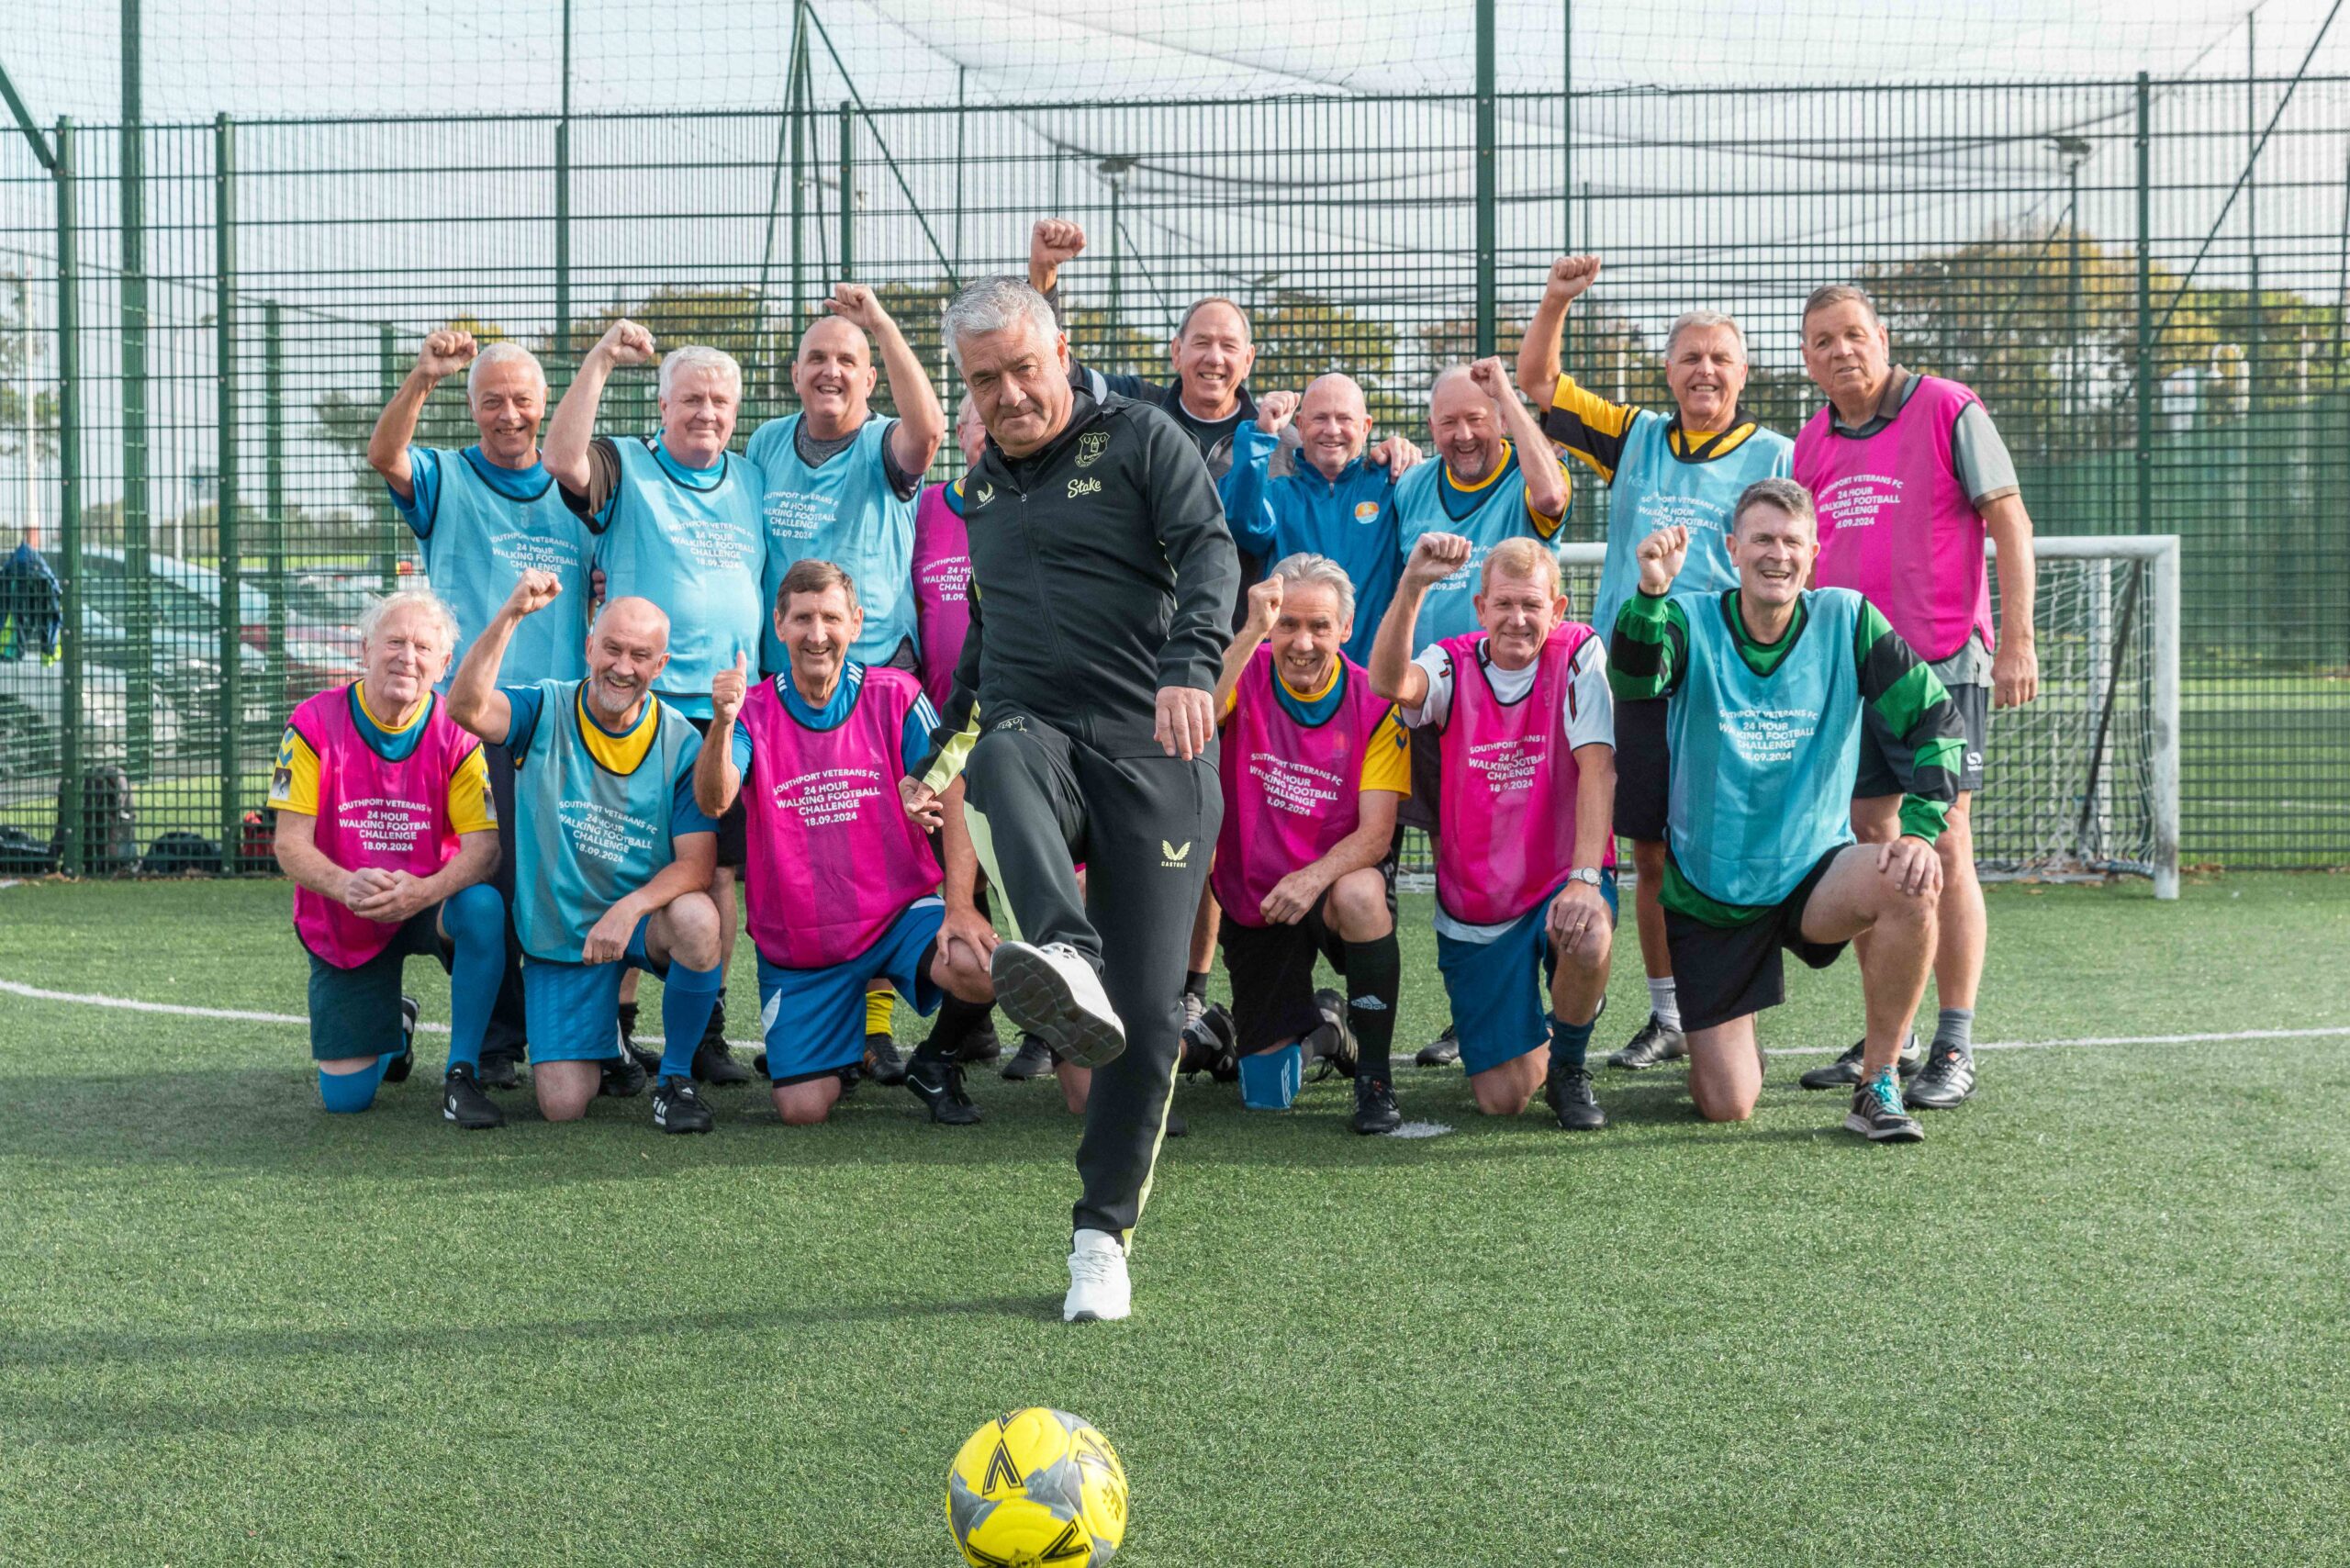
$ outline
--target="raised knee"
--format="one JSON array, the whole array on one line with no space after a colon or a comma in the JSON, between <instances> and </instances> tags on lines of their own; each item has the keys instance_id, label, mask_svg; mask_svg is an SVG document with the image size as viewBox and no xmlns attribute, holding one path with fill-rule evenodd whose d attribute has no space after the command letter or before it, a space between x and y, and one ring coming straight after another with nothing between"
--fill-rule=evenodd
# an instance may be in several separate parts
<instances>
[{"instance_id":1,"label":"raised knee","mask_svg":"<svg viewBox=\"0 0 2350 1568\"><path fill-rule=\"evenodd\" d=\"M717 962L721 924L715 902L707 894L688 893L674 901L668 910L673 955L684 960L691 969L708 969Z\"/></svg>"}]
</instances>

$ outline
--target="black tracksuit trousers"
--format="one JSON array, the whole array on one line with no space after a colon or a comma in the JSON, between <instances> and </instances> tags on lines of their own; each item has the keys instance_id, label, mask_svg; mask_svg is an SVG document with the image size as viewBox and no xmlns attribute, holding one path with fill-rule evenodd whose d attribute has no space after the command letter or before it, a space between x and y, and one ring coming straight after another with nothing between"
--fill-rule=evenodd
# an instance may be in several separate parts
<instances>
[{"instance_id":1,"label":"black tracksuit trousers","mask_svg":"<svg viewBox=\"0 0 2350 1568\"><path fill-rule=\"evenodd\" d=\"M1188 763L1164 755L1107 756L1028 714L991 711L965 764L966 810L989 881L1002 894L998 913L1020 941L1069 944L1095 966L1127 1036L1125 1054L1093 1074L1077 1160L1083 1193L1074 1210L1074 1226L1124 1236L1135 1226L1147 1200L1180 1051L1181 1002L1191 933L1224 811L1213 751ZM1072 863L1087 867L1087 893L1080 899Z\"/></svg>"}]
</instances>

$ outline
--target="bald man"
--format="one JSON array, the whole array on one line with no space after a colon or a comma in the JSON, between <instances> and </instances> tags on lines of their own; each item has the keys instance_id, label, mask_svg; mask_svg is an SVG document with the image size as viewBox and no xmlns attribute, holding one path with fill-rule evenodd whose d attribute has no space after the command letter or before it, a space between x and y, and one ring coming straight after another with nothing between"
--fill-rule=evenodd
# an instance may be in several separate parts
<instances>
[{"instance_id":1,"label":"bald man","mask_svg":"<svg viewBox=\"0 0 2350 1568\"><path fill-rule=\"evenodd\" d=\"M669 661L669 619L650 600L627 596L608 600L589 628L585 653L587 678L500 687L497 678L509 644L525 618L555 604L564 589L554 574L529 569L465 655L450 688L449 716L484 742L508 750L517 775L519 885L515 920L524 951L523 985L533 1089L548 1121L577 1120L599 1092L606 1064L621 1053L613 1019L621 975L633 968L662 977L665 1044L652 1104L655 1126L666 1133L708 1132L712 1121L689 1072L722 980L720 911L707 890L715 869L717 823L696 805L692 778L702 738L684 714L655 694Z\"/></svg>"},{"instance_id":2,"label":"bald man","mask_svg":"<svg viewBox=\"0 0 2350 1568\"><path fill-rule=\"evenodd\" d=\"M1399 578L1402 556L1394 499L1396 483L1422 456L1417 445L1395 436L1370 448L1373 424L1362 389L1351 377L1333 372L1308 384L1292 421L1298 439L1292 464L1276 459L1268 491L1270 526L1262 539L1242 538L1244 529L1235 525L1236 542L1275 561L1304 554L1326 557L1342 566L1353 588L1354 631L1341 651L1348 660L1365 665Z\"/></svg>"},{"instance_id":3,"label":"bald man","mask_svg":"<svg viewBox=\"0 0 2350 1568\"><path fill-rule=\"evenodd\" d=\"M767 543L763 600L772 606L785 574L800 560L833 562L856 583L867 619L850 656L867 666L918 670L917 610L912 578L915 510L921 482L946 433L946 419L919 359L870 287L844 282L823 304L829 313L811 325L800 339L790 374L800 411L763 424L752 437L746 454L765 476L762 511ZM759 662L765 674L783 673L790 660L771 622L765 627ZM897 419L876 418L869 400L885 375Z\"/></svg>"}]
</instances>

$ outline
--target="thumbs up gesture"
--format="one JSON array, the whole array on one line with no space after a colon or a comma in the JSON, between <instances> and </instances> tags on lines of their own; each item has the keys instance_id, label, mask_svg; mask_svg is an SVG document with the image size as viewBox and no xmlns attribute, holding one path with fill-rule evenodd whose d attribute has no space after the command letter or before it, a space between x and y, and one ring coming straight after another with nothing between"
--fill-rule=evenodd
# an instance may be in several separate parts
<instances>
[{"instance_id":1,"label":"thumbs up gesture","mask_svg":"<svg viewBox=\"0 0 2350 1568\"><path fill-rule=\"evenodd\" d=\"M729 728L746 698L747 670L745 655L738 650L734 666L731 670L721 670L714 675L711 687L712 727L714 734L723 726Z\"/></svg>"}]
</instances>

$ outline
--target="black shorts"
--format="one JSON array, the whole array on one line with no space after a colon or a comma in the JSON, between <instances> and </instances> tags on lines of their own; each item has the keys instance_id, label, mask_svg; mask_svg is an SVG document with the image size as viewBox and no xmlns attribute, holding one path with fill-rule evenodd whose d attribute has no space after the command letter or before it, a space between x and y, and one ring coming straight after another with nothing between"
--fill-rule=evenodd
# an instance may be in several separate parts
<instances>
[{"instance_id":1,"label":"black shorts","mask_svg":"<svg viewBox=\"0 0 2350 1568\"><path fill-rule=\"evenodd\" d=\"M1984 757L1990 689L1983 684L1961 684L1946 687L1961 720L1964 732L1964 756L1957 783L1962 791L1980 790L1984 781ZM1882 751L1872 730L1864 725L1861 740L1858 772L1853 792L1856 800L1903 794L1904 786Z\"/></svg>"},{"instance_id":2,"label":"black shorts","mask_svg":"<svg viewBox=\"0 0 2350 1568\"><path fill-rule=\"evenodd\" d=\"M1345 975L1345 944L1323 919L1323 903L1319 903L1295 924L1248 925L1241 924L1227 912L1219 928L1219 941L1232 991L1232 1014L1238 1051L1245 1056L1311 1033L1323 1021L1314 995L1316 957ZM1392 857L1381 864L1391 914L1394 909L1396 864Z\"/></svg>"},{"instance_id":3,"label":"black shorts","mask_svg":"<svg viewBox=\"0 0 2350 1568\"><path fill-rule=\"evenodd\" d=\"M745 866L747 858L746 807L739 790L737 797L725 813L719 818L716 836L717 864L720 868L739 870ZM688 720L702 735L705 745L709 744L710 718L688 716Z\"/></svg>"},{"instance_id":4,"label":"black shorts","mask_svg":"<svg viewBox=\"0 0 2350 1568\"><path fill-rule=\"evenodd\" d=\"M1618 701L1614 706L1616 786L1613 825L1617 835L1641 843L1665 840L1669 801L1668 699Z\"/></svg>"},{"instance_id":5,"label":"black shorts","mask_svg":"<svg viewBox=\"0 0 2350 1568\"><path fill-rule=\"evenodd\" d=\"M1437 829L1441 778L1439 729L1435 725L1427 725L1409 729L1410 794L1398 803L1398 825L1420 828L1433 837Z\"/></svg>"},{"instance_id":6,"label":"black shorts","mask_svg":"<svg viewBox=\"0 0 2350 1568\"><path fill-rule=\"evenodd\" d=\"M428 957L439 962L445 972L451 966L453 949L439 934L440 903L436 902L410 917L393 932L385 947L370 959L349 969L335 967L305 947L310 968L308 998L312 1059L331 1060L386 1055L399 1050L402 1029L400 1009L404 964L408 957Z\"/></svg>"},{"instance_id":7,"label":"black shorts","mask_svg":"<svg viewBox=\"0 0 2350 1568\"><path fill-rule=\"evenodd\" d=\"M1802 918L1809 898L1838 856L1852 846L1841 846L1822 857L1782 902L1743 924L1729 928L1712 926L1666 906L1663 911L1683 1025L1688 1031L1710 1028L1779 1004L1785 1000L1782 950L1792 952L1815 970L1831 966L1848 944L1811 942L1801 936Z\"/></svg>"}]
</instances>

